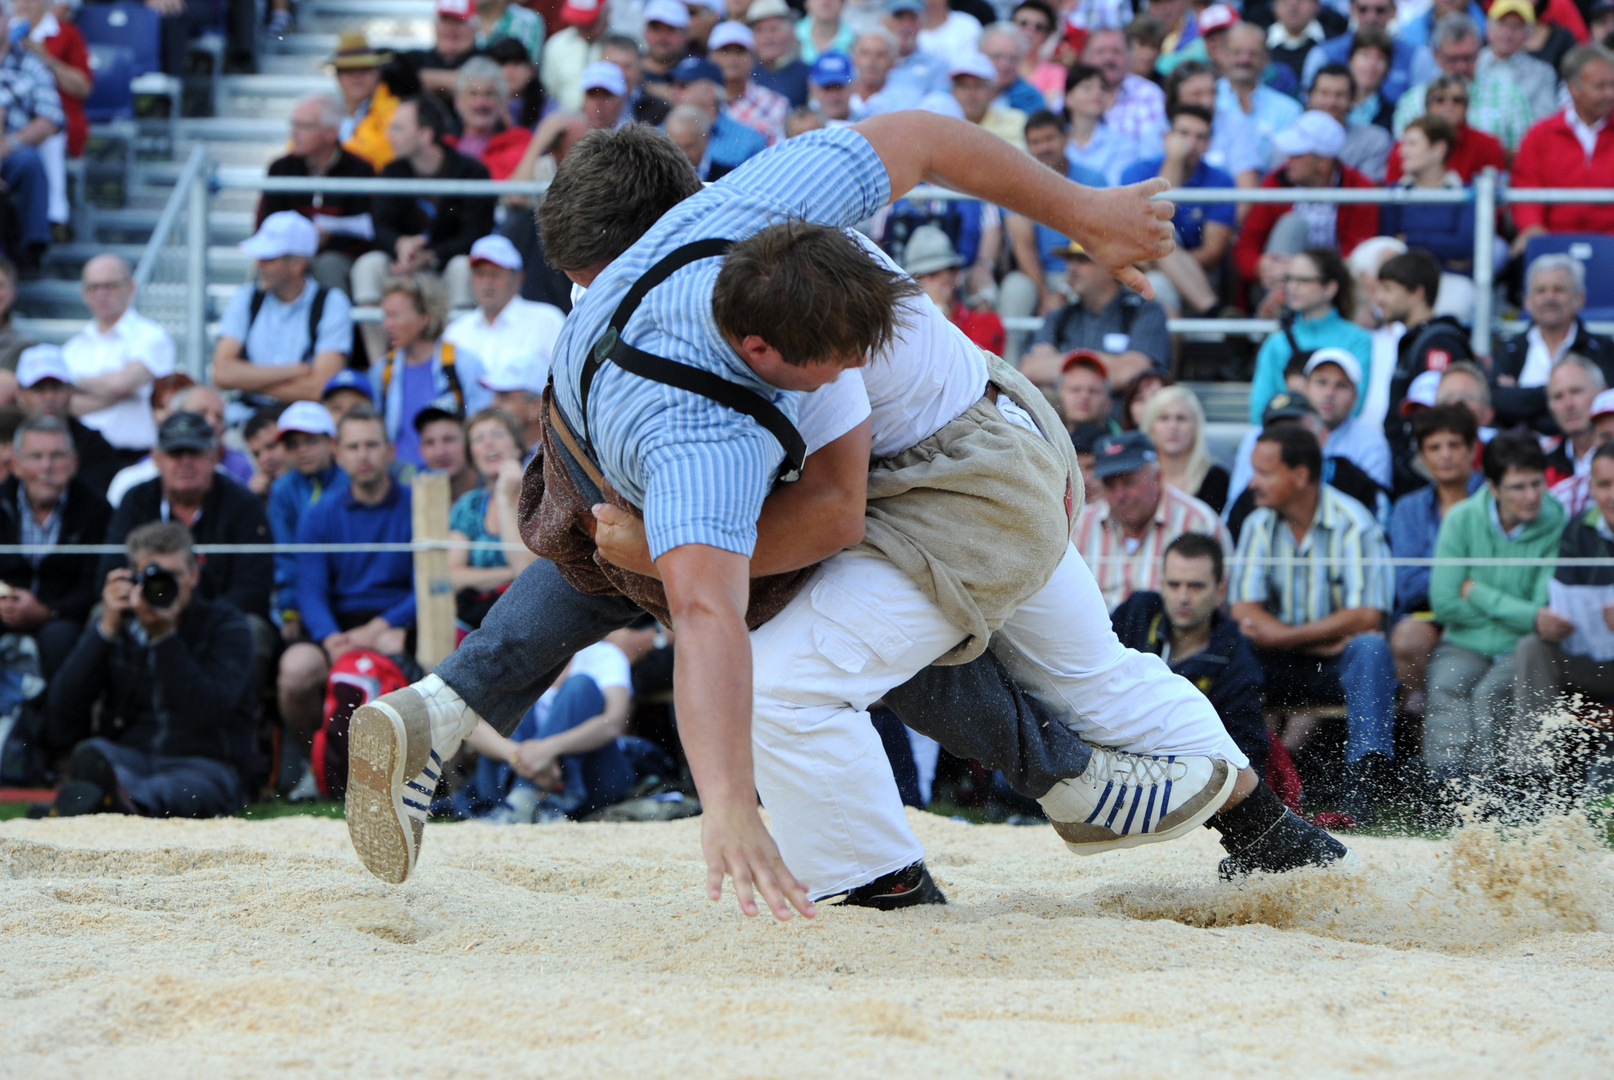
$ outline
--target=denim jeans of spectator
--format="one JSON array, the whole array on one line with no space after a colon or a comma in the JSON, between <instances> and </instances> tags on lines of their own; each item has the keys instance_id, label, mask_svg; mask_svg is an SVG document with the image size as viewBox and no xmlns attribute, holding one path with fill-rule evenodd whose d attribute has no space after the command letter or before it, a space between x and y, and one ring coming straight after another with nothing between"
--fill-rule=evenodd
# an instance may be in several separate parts
<instances>
[{"instance_id":1,"label":"denim jeans of spectator","mask_svg":"<svg viewBox=\"0 0 1614 1080\"><path fill-rule=\"evenodd\" d=\"M592 751L560 757L559 762L565 788L550 801L568 813L580 815L617 803L632 789L637 780L634 767L620 740L615 738ZM599 686L589 676L572 676L564 682L546 710L531 709L511 737L518 741L551 737L573 729L604 712L605 698Z\"/></svg>"},{"instance_id":2,"label":"denim jeans of spectator","mask_svg":"<svg viewBox=\"0 0 1614 1080\"><path fill-rule=\"evenodd\" d=\"M10 152L0 161L0 180L4 180L10 191L17 218L21 247L48 244L51 237L48 217L49 191L43 160L36 148L23 143L12 143Z\"/></svg>"},{"instance_id":3,"label":"denim jeans of spectator","mask_svg":"<svg viewBox=\"0 0 1614 1080\"><path fill-rule=\"evenodd\" d=\"M1289 707L1344 702L1347 712L1346 762L1354 763L1370 753L1393 758L1394 695L1396 686L1393 658L1387 639L1377 634L1362 634L1352 639L1338 656L1320 657L1291 652L1257 651L1266 674L1268 703L1272 706Z\"/></svg>"},{"instance_id":4,"label":"denim jeans of spectator","mask_svg":"<svg viewBox=\"0 0 1614 1080\"><path fill-rule=\"evenodd\" d=\"M1426 767L1437 777L1445 778L1490 772L1511 720L1515 667L1513 653L1495 659L1444 640L1433 651L1427 676L1427 708L1425 720L1423 756Z\"/></svg>"},{"instance_id":5,"label":"denim jeans of spectator","mask_svg":"<svg viewBox=\"0 0 1614 1080\"><path fill-rule=\"evenodd\" d=\"M112 764L119 783L138 810L145 816L201 818L233 814L245 804L244 790L237 771L226 763L209 758L152 754L122 746L105 738L96 737L86 741Z\"/></svg>"}]
</instances>

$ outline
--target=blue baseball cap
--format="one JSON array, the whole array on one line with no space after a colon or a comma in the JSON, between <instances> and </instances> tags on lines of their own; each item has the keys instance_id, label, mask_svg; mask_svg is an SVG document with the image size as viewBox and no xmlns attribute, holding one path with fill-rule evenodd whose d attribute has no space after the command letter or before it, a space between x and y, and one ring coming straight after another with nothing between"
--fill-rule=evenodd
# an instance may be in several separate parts
<instances>
[{"instance_id":1,"label":"blue baseball cap","mask_svg":"<svg viewBox=\"0 0 1614 1080\"><path fill-rule=\"evenodd\" d=\"M322 401L335 391L341 389L349 389L357 391L373 401L375 394L371 383L365 373L352 369L343 369L330 379L322 390L321 397Z\"/></svg>"},{"instance_id":2,"label":"blue baseball cap","mask_svg":"<svg viewBox=\"0 0 1614 1080\"><path fill-rule=\"evenodd\" d=\"M851 61L845 54L838 52L827 52L820 55L811 67L810 80L813 84L820 87L848 85L853 79L853 67Z\"/></svg>"},{"instance_id":3,"label":"blue baseball cap","mask_svg":"<svg viewBox=\"0 0 1614 1080\"><path fill-rule=\"evenodd\" d=\"M886 0L885 9L890 14L909 12L919 13L923 11L925 6L923 0Z\"/></svg>"},{"instance_id":4,"label":"blue baseball cap","mask_svg":"<svg viewBox=\"0 0 1614 1080\"><path fill-rule=\"evenodd\" d=\"M1096 459L1094 471L1100 480L1133 472L1159 459L1151 440L1143 432L1129 431L1116 435L1108 435L1096 441L1094 448Z\"/></svg>"},{"instance_id":5,"label":"blue baseball cap","mask_svg":"<svg viewBox=\"0 0 1614 1080\"><path fill-rule=\"evenodd\" d=\"M686 84L705 79L711 81L721 87L725 81L722 71L715 63L698 57L686 57L673 68L669 77L672 82Z\"/></svg>"}]
</instances>

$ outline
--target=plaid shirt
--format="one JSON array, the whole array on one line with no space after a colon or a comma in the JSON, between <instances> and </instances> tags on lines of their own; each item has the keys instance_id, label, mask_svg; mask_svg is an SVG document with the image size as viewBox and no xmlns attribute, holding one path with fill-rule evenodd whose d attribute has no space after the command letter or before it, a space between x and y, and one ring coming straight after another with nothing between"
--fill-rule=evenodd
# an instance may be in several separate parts
<instances>
[{"instance_id":1,"label":"plaid shirt","mask_svg":"<svg viewBox=\"0 0 1614 1080\"><path fill-rule=\"evenodd\" d=\"M67 494L65 490L43 525L38 523L28 499L24 485L19 484L17 490L20 524L19 543L23 545L48 545L54 547L58 542ZM22 556L36 569L49 552L37 551Z\"/></svg>"},{"instance_id":2,"label":"plaid shirt","mask_svg":"<svg viewBox=\"0 0 1614 1080\"><path fill-rule=\"evenodd\" d=\"M64 123L64 115L54 78L43 62L31 53L13 48L0 59L0 107L4 107L6 135L14 134L36 118L47 119L60 130Z\"/></svg>"},{"instance_id":3,"label":"plaid shirt","mask_svg":"<svg viewBox=\"0 0 1614 1080\"><path fill-rule=\"evenodd\" d=\"M1088 503L1080 513L1071 536L1079 552L1091 568L1111 612L1136 591L1159 591L1164 549L1181 534L1192 532L1215 537L1230 554L1231 544L1226 530L1215 511L1203 502L1167 484L1160 485L1161 497L1153 522L1134 550L1129 551L1123 524L1111 518L1108 502Z\"/></svg>"},{"instance_id":4,"label":"plaid shirt","mask_svg":"<svg viewBox=\"0 0 1614 1080\"><path fill-rule=\"evenodd\" d=\"M1136 141L1140 148L1158 146L1166 128L1164 91L1157 85L1129 72L1118 88L1114 102L1103 118L1106 124L1128 138Z\"/></svg>"},{"instance_id":5,"label":"plaid shirt","mask_svg":"<svg viewBox=\"0 0 1614 1080\"><path fill-rule=\"evenodd\" d=\"M785 120L790 110L790 102L785 96L762 86L753 79L747 82L745 91L740 97L727 103L727 110L737 120L756 131L767 139L767 145L772 146L783 139Z\"/></svg>"},{"instance_id":6,"label":"plaid shirt","mask_svg":"<svg viewBox=\"0 0 1614 1080\"><path fill-rule=\"evenodd\" d=\"M1271 508L1258 508L1246 519L1241 532L1231 574L1230 603L1260 602L1286 625L1295 626L1317 621L1338 611L1366 607L1388 612L1393 608L1393 581L1389 548L1375 519L1360 503L1324 483L1313 524L1297 546L1292 529Z\"/></svg>"},{"instance_id":7,"label":"plaid shirt","mask_svg":"<svg viewBox=\"0 0 1614 1080\"><path fill-rule=\"evenodd\" d=\"M1492 68L1480 73L1469 85L1470 100L1466 120L1470 127L1494 136L1511 152L1517 149L1522 139L1536 118L1527 95L1505 70ZM1410 122L1425 113L1425 99L1428 87L1427 83L1411 87L1398 101L1392 124L1398 140Z\"/></svg>"}]
</instances>

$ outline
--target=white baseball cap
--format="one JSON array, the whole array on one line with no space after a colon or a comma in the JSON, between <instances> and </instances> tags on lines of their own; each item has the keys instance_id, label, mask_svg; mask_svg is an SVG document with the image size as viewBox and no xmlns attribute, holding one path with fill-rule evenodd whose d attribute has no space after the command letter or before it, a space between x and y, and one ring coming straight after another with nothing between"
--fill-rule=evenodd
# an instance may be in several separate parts
<instances>
[{"instance_id":1,"label":"white baseball cap","mask_svg":"<svg viewBox=\"0 0 1614 1080\"><path fill-rule=\"evenodd\" d=\"M1272 136L1273 145L1288 157L1312 154L1324 157L1338 157L1344 147L1346 139L1346 129L1331 116L1318 110L1308 110L1288 128Z\"/></svg>"},{"instance_id":2,"label":"white baseball cap","mask_svg":"<svg viewBox=\"0 0 1614 1080\"><path fill-rule=\"evenodd\" d=\"M541 363L515 363L507 361L492 367L477 380L483 388L496 393L515 391L525 391L539 395L544 391L548 372Z\"/></svg>"},{"instance_id":3,"label":"white baseball cap","mask_svg":"<svg viewBox=\"0 0 1614 1080\"><path fill-rule=\"evenodd\" d=\"M984 53L975 52L962 55L956 58L948 70L949 79L962 75L969 75L991 82L995 82L997 75L993 62Z\"/></svg>"},{"instance_id":4,"label":"white baseball cap","mask_svg":"<svg viewBox=\"0 0 1614 1080\"><path fill-rule=\"evenodd\" d=\"M591 90L604 90L618 97L626 96L628 89L625 78L620 67L608 61L597 61L587 65L583 70L581 77L581 90L585 93Z\"/></svg>"},{"instance_id":5,"label":"white baseball cap","mask_svg":"<svg viewBox=\"0 0 1614 1080\"><path fill-rule=\"evenodd\" d=\"M18 385L22 388L27 389L46 379L54 379L71 385L72 379L61 350L58 346L49 344L37 344L23 350L19 357L16 373Z\"/></svg>"},{"instance_id":6,"label":"white baseball cap","mask_svg":"<svg viewBox=\"0 0 1614 1080\"><path fill-rule=\"evenodd\" d=\"M1590 413L1590 419L1594 420L1603 415L1614 414L1614 389L1601 391L1594 399Z\"/></svg>"},{"instance_id":7,"label":"white baseball cap","mask_svg":"<svg viewBox=\"0 0 1614 1080\"><path fill-rule=\"evenodd\" d=\"M1352 353L1345 349L1337 347L1326 347L1314 351L1304 366L1304 374L1308 376L1318 367L1324 364L1334 364L1342 369L1355 387L1360 388L1362 384L1362 373L1359 361Z\"/></svg>"},{"instance_id":8,"label":"white baseball cap","mask_svg":"<svg viewBox=\"0 0 1614 1080\"><path fill-rule=\"evenodd\" d=\"M520 271L524 269L523 259L511 241L501 234L490 234L475 241L469 251L469 262L473 265L479 261L488 262L509 270Z\"/></svg>"},{"instance_id":9,"label":"white baseball cap","mask_svg":"<svg viewBox=\"0 0 1614 1080\"><path fill-rule=\"evenodd\" d=\"M295 211L281 211L266 217L255 234L238 245L239 250L256 260L269 260L289 255L311 258L317 253L319 242L318 231L309 219Z\"/></svg>"},{"instance_id":10,"label":"white baseball cap","mask_svg":"<svg viewBox=\"0 0 1614 1080\"><path fill-rule=\"evenodd\" d=\"M707 46L709 54L725 47L740 46L750 51L755 51L755 41L753 33L749 27L739 21L725 21L716 25L710 33Z\"/></svg>"},{"instance_id":11,"label":"white baseball cap","mask_svg":"<svg viewBox=\"0 0 1614 1080\"><path fill-rule=\"evenodd\" d=\"M1414 407L1432 408L1437 404L1438 385L1443 372L1430 370L1421 373L1412 380L1401 405L1402 414L1405 415Z\"/></svg>"},{"instance_id":12,"label":"white baseball cap","mask_svg":"<svg viewBox=\"0 0 1614 1080\"><path fill-rule=\"evenodd\" d=\"M277 421L277 440L289 432L295 432L332 437L336 437L336 426L328 410L321 403L310 401L297 401L288 406L281 414Z\"/></svg>"},{"instance_id":13,"label":"white baseball cap","mask_svg":"<svg viewBox=\"0 0 1614 1080\"><path fill-rule=\"evenodd\" d=\"M676 0L649 0L643 11L643 20L646 24L654 22L680 29L687 29L691 20L687 7Z\"/></svg>"}]
</instances>

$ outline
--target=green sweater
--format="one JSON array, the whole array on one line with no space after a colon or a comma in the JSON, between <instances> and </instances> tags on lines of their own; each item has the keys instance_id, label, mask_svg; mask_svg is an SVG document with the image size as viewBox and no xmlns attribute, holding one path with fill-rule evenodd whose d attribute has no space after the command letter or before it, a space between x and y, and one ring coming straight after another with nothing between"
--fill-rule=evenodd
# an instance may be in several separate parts
<instances>
[{"instance_id":1,"label":"green sweater","mask_svg":"<svg viewBox=\"0 0 1614 1080\"><path fill-rule=\"evenodd\" d=\"M1556 558L1566 518L1563 508L1550 494L1544 497L1541 512L1513 542L1506 539L1491 518L1493 499L1488 485L1451 509L1441 524L1434 553L1437 559L1456 561L1432 568L1430 594L1435 620L1445 626L1445 640L1489 657L1510 652L1522 637L1533 631L1536 612L1546 604L1553 566L1467 566L1466 559L1513 558ZM1464 579L1476 582L1467 600L1459 595Z\"/></svg>"}]
</instances>

